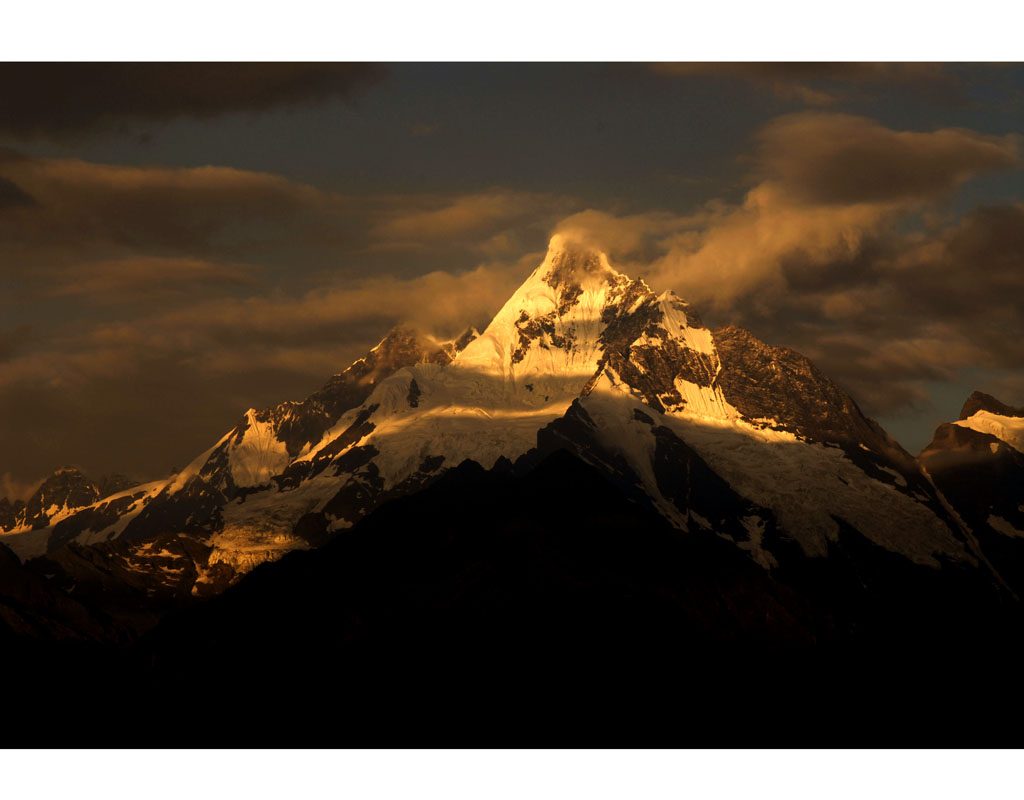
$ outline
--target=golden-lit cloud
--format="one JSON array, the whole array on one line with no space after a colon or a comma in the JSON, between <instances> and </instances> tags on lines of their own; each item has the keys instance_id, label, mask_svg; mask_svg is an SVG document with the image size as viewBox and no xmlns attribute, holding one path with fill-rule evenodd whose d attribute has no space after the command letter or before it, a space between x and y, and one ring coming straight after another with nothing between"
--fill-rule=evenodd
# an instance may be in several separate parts
<instances>
[{"instance_id":1,"label":"golden-lit cloud","mask_svg":"<svg viewBox=\"0 0 1024 800\"><path fill-rule=\"evenodd\" d=\"M1016 137L987 136L968 130L948 128L928 132L896 131L869 119L846 114L804 112L775 119L757 133L756 166L760 178L774 182L788 202L829 205L919 201L940 198L980 173L1004 169L1020 164Z\"/></svg>"},{"instance_id":2,"label":"golden-lit cloud","mask_svg":"<svg viewBox=\"0 0 1024 800\"><path fill-rule=\"evenodd\" d=\"M449 241L477 233L495 231L495 235L512 224L525 222L529 224L548 223L573 204L570 199L544 194L495 189L484 192L465 194L449 198L439 198L434 207L400 209L374 226L371 232L372 239L393 243Z\"/></svg>"},{"instance_id":3,"label":"golden-lit cloud","mask_svg":"<svg viewBox=\"0 0 1024 800\"><path fill-rule=\"evenodd\" d=\"M618 217L591 210L564 219L555 229L600 244L624 257L654 239L663 251L647 271L654 282L670 285L695 301L725 309L751 293L774 295L787 289L786 267L797 264L805 272L851 262L902 218L948 196L965 181L983 172L1017 167L1020 162L1014 137L989 137L971 131L947 129L930 132L895 131L862 117L810 112L779 117L757 132L752 163L755 183L739 204L710 203L698 213L683 217L658 212Z\"/></svg>"}]
</instances>

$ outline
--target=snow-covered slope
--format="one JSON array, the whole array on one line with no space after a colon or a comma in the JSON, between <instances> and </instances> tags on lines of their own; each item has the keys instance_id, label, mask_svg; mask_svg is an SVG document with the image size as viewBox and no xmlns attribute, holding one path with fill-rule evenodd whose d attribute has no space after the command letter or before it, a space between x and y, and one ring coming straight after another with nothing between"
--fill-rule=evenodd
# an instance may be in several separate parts
<instances>
[{"instance_id":1,"label":"snow-covered slope","mask_svg":"<svg viewBox=\"0 0 1024 800\"><path fill-rule=\"evenodd\" d=\"M1024 453L1024 417L1009 417L982 410L976 412L969 418L955 421L953 424L993 436L1011 446L1019 452Z\"/></svg>"}]
</instances>

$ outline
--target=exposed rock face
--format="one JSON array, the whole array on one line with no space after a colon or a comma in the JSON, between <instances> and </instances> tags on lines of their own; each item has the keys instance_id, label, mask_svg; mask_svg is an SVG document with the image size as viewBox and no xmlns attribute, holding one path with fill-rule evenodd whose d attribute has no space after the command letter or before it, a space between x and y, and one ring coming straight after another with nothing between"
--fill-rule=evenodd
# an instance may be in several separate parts
<instances>
[{"instance_id":1,"label":"exposed rock face","mask_svg":"<svg viewBox=\"0 0 1024 800\"><path fill-rule=\"evenodd\" d=\"M909 461L911 457L875 423L867 418L848 394L824 375L805 357L790 349L767 345L742 328L730 326L714 331L714 338L722 366L716 380L726 398L747 419L775 419L781 428L815 441L868 446Z\"/></svg>"},{"instance_id":2,"label":"exposed rock face","mask_svg":"<svg viewBox=\"0 0 1024 800\"><path fill-rule=\"evenodd\" d=\"M993 414L1008 417L1024 417L1024 407L1015 407L1007 405L992 396L976 390L969 397L962 408L959 419L964 421L980 411L987 411Z\"/></svg>"}]
</instances>

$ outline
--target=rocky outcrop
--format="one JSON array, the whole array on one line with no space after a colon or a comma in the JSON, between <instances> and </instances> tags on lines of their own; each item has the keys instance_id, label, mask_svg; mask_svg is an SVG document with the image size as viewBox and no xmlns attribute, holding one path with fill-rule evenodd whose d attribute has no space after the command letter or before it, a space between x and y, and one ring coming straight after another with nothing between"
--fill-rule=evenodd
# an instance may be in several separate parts
<instances>
[{"instance_id":1,"label":"rocky outcrop","mask_svg":"<svg viewBox=\"0 0 1024 800\"><path fill-rule=\"evenodd\" d=\"M714 330L714 339L722 367L715 380L728 401L747 419L772 419L783 428L815 441L843 444L863 444L887 453L898 454L908 461L912 458L879 426L864 415L851 397L802 355L790 349L768 345L746 330L734 325Z\"/></svg>"}]
</instances>

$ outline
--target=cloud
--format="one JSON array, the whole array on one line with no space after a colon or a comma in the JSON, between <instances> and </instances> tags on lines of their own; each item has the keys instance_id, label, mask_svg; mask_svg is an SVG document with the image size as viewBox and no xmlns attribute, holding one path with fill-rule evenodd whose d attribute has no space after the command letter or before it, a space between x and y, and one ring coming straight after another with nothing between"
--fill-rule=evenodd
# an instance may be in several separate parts
<instances>
[{"instance_id":1,"label":"cloud","mask_svg":"<svg viewBox=\"0 0 1024 800\"><path fill-rule=\"evenodd\" d=\"M0 177L0 211L7 208L13 208L32 205L34 201L30 195L28 194L16 184L9 180Z\"/></svg>"},{"instance_id":2,"label":"cloud","mask_svg":"<svg viewBox=\"0 0 1024 800\"><path fill-rule=\"evenodd\" d=\"M393 324L406 323L440 335L457 335L468 323L486 323L544 254L532 253L515 262L485 264L461 273L436 271L413 278L375 277L319 288L298 296L278 294L219 299L194 303L144 318L100 324L91 330L85 341L87 348L128 348L146 355L156 352L189 352L200 362L217 349L225 352L217 357L221 368L228 363L234 348L241 348L233 369L250 369L253 363L243 351L259 352L266 347L309 348L313 342L331 340L324 334L343 331L347 335L329 345L337 354L338 342L353 343L361 350L373 345Z\"/></svg>"},{"instance_id":3,"label":"cloud","mask_svg":"<svg viewBox=\"0 0 1024 800\"><path fill-rule=\"evenodd\" d=\"M431 123L419 122L413 124L410 128L410 135L413 137L425 137L439 133L442 127L439 123Z\"/></svg>"},{"instance_id":4,"label":"cloud","mask_svg":"<svg viewBox=\"0 0 1024 800\"><path fill-rule=\"evenodd\" d=\"M30 325L24 324L6 331L0 331L0 363L9 360L14 354L18 348L30 339L32 329Z\"/></svg>"},{"instance_id":5,"label":"cloud","mask_svg":"<svg viewBox=\"0 0 1024 800\"><path fill-rule=\"evenodd\" d=\"M70 246L80 253L82 249L102 246L167 248L187 252L200 247L229 250L233 235L246 234L245 225L262 225L264 238L267 227L279 229L316 212L337 214L344 210L345 198L272 174L209 166L185 168L99 164L72 159L28 158L11 151L0 152L0 179L34 201L0 209L0 231L7 243L29 244L39 252Z\"/></svg>"},{"instance_id":6,"label":"cloud","mask_svg":"<svg viewBox=\"0 0 1024 800\"><path fill-rule=\"evenodd\" d=\"M35 158L0 149L0 191L12 198L31 197L31 201L0 205L0 272L69 262L121 260L128 255L222 262L269 263L290 267L297 258L324 265L357 253L370 256L373 268L389 259L376 256L462 254L455 268L466 268L468 257L494 257L535 248L553 223L578 206L572 198L533 192L519 192L499 187L470 193L353 195L330 191L268 173L213 166L185 167L110 165L71 159Z\"/></svg>"},{"instance_id":7,"label":"cloud","mask_svg":"<svg viewBox=\"0 0 1024 800\"><path fill-rule=\"evenodd\" d=\"M893 130L867 118L835 113L807 112L778 117L760 130L757 136L756 166L762 178L775 181L788 200L819 204L852 204L935 199L949 193L972 177L982 172L1005 169L1019 163L1016 138L988 136L964 129L942 129L928 133Z\"/></svg>"},{"instance_id":8,"label":"cloud","mask_svg":"<svg viewBox=\"0 0 1024 800\"><path fill-rule=\"evenodd\" d=\"M618 216L592 208L572 215L560 221L553 231L579 244L597 248L621 260L637 255L654 238L663 242L666 237L679 234L688 230L698 230L709 221L714 212L710 209L690 216L682 216L662 211L653 211L623 216Z\"/></svg>"},{"instance_id":9,"label":"cloud","mask_svg":"<svg viewBox=\"0 0 1024 800\"><path fill-rule=\"evenodd\" d=\"M787 284L786 268L813 273L819 266L853 262L871 238L892 221L892 210L883 206L868 204L817 206L793 202L775 183L765 182L750 190L740 205L721 207L709 215L704 228L663 241L666 252L651 264L650 273L653 280L675 286L695 301L723 309L730 307L738 300L756 293L766 302L784 290Z\"/></svg>"},{"instance_id":10,"label":"cloud","mask_svg":"<svg viewBox=\"0 0 1024 800\"><path fill-rule=\"evenodd\" d=\"M5 498L11 501L21 500L26 502L41 485L45 479L43 478L28 481L20 480L9 472L0 473L0 500Z\"/></svg>"},{"instance_id":11,"label":"cloud","mask_svg":"<svg viewBox=\"0 0 1024 800\"><path fill-rule=\"evenodd\" d=\"M818 107L831 106L856 93L857 87L868 86L877 91L881 88L907 88L937 99L962 100L963 89L957 77L944 64L876 62L667 62L650 65L653 71L663 75L693 78L722 77L742 81L760 90L771 92L780 99Z\"/></svg>"},{"instance_id":12,"label":"cloud","mask_svg":"<svg viewBox=\"0 0 1024 800\"><path fill-rule=\"evenodd\" d=\"M56 297L78 297L84 300L104 304L135 302L142 298L166 300L170 296L189 296L198 291L218 286L253 286L258 268L247 264L206 261L198 259L168 258L139 256L135 257L80 263L48 272L49 295Z\"/></svg>"},{"instance_id":13,"label":"cloud","mask_svg":"<svg viewBox=\"0 0 1024 800\"><path fill-rule=\"evenodd\" d=\"M392 244L414 242L421 243L442 240L455 240L487 231L489 239L510 227L524 222L545 228L574 203L571 199L546 194L493 189L488 191L460 195L453 198L439 198L433 207L403 209L383 220L372 229L371 235L374 239L387 241Z\"/></svg>"},{"instance_id":14,"label":"cloud","mask_svg":"<svg viewBox=\"0 0 1024 800\"><path fill-rule=\"evenodd\" d=\"M766 303L798 281L813 282L815 274L855 272L861 260L906 217L948 197L961 183L982 172L1019 166L1015 139L985 136L971 131L946 129L923 133L891 130L869 119L847 115L807 112L774 119L756 134L752 176L759 181L738 205L710 207L702 231L663 242L668 252L652 266L656 279L676 285L698 301L724 308L756 292Z\"/></svg>"},{"instance_id":15,"label":"cloud","mask_svg":"<svg viewBox=\"0 0 1024 800\"><path fill-rule=\"evenodd\" d=\"M341 369L372 346L392 326L401 322L441 336L455 336L469 324L484 325L543 256L539 251L514 262L492 262L458 274L436 271L409 279L374 277L316 289L295 297L279 293L200 300L153 313L48 331L47 336L16 352L12 346L0 377L0 390L18 386L71 391L97 381L129 381L153 362L169 363L208 375L249 373L272 367L320 380ZM18 329L4 337L14 342L25 341L27 330Z\"/></svg>"},{"instance_id":16,"label":"cloud","mask_svg":"<svg viewBox=\"0 0 1024 800\"><path fill-rule=\"evenodd\" d=\"M383 68L365 63L144 63L0 63L0 133L24 139L36 138L63 139L106 131L138 130L142 126L183 117L204 119L235 112L258 113L272 109L324 102L334 99L350 100L386 75Z\"/></svg>"}]
</instances>

